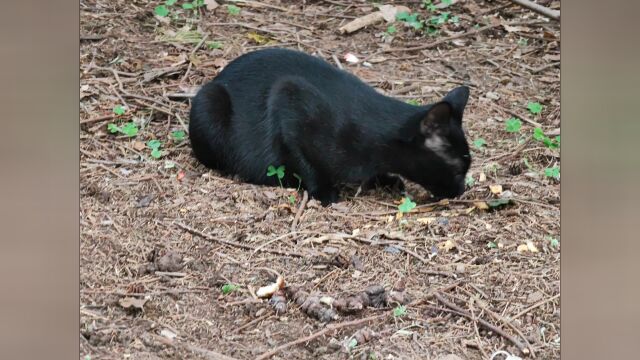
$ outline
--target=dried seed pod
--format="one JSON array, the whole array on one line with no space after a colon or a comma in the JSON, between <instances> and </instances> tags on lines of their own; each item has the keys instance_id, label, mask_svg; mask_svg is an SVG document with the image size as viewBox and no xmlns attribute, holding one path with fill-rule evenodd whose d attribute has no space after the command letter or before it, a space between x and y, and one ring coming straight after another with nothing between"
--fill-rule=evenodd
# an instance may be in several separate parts
<instances>
[{"instance_id":1,"label":"dried seed pod","mask_svg":"<svg viewBox=\"0 0 640 360\"><path fill-rule=\"evenodd\" d=\"M278 315L286 313L288 308L287 303L287 301L285 293L283 290L277 290L272 296L269 300L269 304L275 309L276 315Z\"/></svg>"}]
</instances>

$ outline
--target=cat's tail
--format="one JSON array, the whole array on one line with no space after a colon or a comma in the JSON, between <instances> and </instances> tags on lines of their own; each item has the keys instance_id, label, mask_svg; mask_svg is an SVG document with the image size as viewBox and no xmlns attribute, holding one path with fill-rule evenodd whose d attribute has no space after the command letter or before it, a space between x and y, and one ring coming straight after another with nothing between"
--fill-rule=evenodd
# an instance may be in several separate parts
<instances>
[{"instance_id":1,"label":"cat's tail","mask_svg":"<svg viewBox=\"0 0 640 360\"><path fill-rule=\"evenodd\" d=\"M232 114L232 106L230 97L226 89L220 84L214 81L206 84L201 88L193 99L190 113L189 136L195 157L205 166L212 169L224 170L225 148L225 140L228 126L229 126Z\"/></svg>"}]
</instances>

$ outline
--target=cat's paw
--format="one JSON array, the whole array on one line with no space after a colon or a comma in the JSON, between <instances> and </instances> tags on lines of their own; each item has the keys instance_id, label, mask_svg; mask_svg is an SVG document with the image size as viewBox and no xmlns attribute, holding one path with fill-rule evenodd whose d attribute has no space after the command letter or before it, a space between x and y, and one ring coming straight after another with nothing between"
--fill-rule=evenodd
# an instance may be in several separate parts
<instances>
[{"instance_id":1,"label":"cat's paw","mask_svg":"<svg viewBox=\"0 0 640 360\"><path fill-rule=\"evenodd\" d=\"M333 203L338 202L339 198L339 191L334 188L329 188L327 189L321 189L310 194L312 198L314 198L321 202L321 205L326 207Z\"/></svg>"}]
</instances>

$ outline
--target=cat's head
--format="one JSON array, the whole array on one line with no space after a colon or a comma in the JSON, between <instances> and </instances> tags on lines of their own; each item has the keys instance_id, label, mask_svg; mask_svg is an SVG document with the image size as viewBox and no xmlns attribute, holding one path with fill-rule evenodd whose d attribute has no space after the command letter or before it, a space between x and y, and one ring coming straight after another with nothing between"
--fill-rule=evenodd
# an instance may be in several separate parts
<instances>
[{"instance_id":1,"label":"cat's head","mask_svg":"<svg viewBox=\"0 0 640 360\"><path fill-rule=\"evenodd\" d=\"M404 134L409 136L409 143L411 155L405 162L404 176L426 188L433 196L440 198L451 198L461 195L465 190L465 178L471 162L469 147L462 126L463 113L469 97L469 89L465 85L452 90L439 102L424 107L424 111L420 112L413 120L409 122L410 126L404 129Z\"/></svg>"}]
</instances>

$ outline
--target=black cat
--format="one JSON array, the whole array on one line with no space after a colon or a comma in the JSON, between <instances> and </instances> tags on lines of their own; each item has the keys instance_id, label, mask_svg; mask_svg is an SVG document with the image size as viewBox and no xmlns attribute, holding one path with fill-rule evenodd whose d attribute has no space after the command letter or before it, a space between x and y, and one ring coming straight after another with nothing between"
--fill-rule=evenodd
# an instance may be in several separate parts
<instances>
[{"instance_id":1,"label":"black cat","mask_svg":"<svg viewBox=\"0 0 640 360\"><path fill-rule=\"evenodd\" d=\"M457 87L447 94L441 102L423 106L416 106L382 95L353 75L338 69L323 60L301 52L283 49L265 49L242 55L227 65L214 80L204 85L193 100L190 115L189 134L195 157L207 167L240 176L245 181L256 184L278 185L277 176L267 176L268 166L285 166L284 186L298 186L297 174L310 195L326 205L338 200L337 185L344 183L375 183L390 184L399 179L389 174L398 174L421 185L437 197L456 197L465 191L465 176L471 161L467 142L462 127L462 118L469 94L468 87Z\"/></svg>"}]
</instances>

